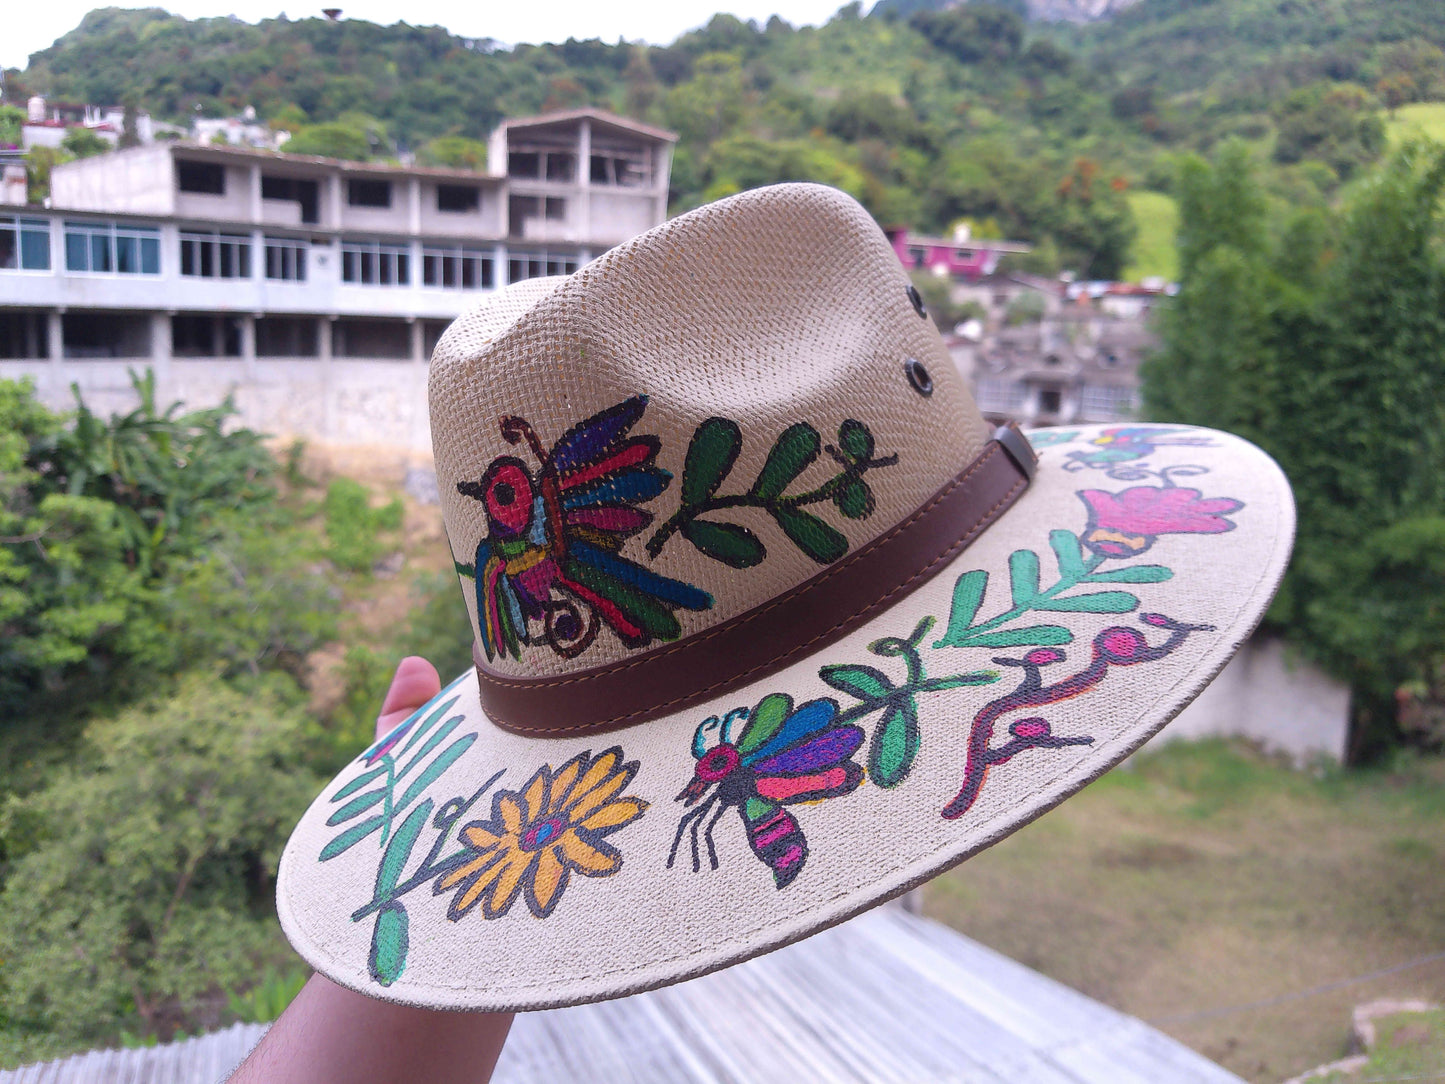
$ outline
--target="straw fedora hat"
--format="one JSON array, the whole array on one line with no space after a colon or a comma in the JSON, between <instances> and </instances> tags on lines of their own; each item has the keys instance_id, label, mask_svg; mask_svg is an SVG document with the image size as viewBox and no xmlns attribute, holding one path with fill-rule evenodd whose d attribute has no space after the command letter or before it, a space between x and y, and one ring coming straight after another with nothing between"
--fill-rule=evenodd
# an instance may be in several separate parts
<instances>
[{"instance_id":1,"label":"straw fedora hat","mask_svg":"<svg viewBox=\"0 0 1445 1084\"><path fill-rule=\"evenodd\" d=\"M796 940L921 883L1032 820L1139 747L1202 689L1255 627L1285 570L1294 529L1290 487L1273 460L1243 440L1210 430L1134 425L1021 432L985 423L885 237L856 201L824 186L784 185L741 194L671 220L566 277L523 282L489 296L453 324L436 347L429 381L435 458L447 535L475 637L475 666L345 769L304 815L281 859L277 906L284 929L305 960L339 983L386 1000L444 1008L531 1010L615 997L702 974Z\"/></svg>"}]
</instances>

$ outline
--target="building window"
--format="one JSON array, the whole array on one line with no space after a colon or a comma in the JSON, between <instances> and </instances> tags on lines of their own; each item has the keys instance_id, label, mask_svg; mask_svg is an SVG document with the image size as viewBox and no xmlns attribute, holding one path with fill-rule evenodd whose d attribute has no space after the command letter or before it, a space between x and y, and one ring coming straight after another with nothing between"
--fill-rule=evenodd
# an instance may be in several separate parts
<instances>
[{"instance_id":1,"label":"building window","mask_svg":"<svg viewBox=\"0 0 1445 1084\"><path fill-rule=\"evenodd\" d=\"M63 357L76 359L91 358L141 358L152 354L151 334L151 321L148 315L71 310L62 315Z\"/></svg>"},{"instance_id":2,"label":"building window","mask_svg":"<svg viewBox=\"0 0 1445 1084\"><path fill-rule=\"evenodd\" d=\"M977 405L981 411L1001 415L1015 414L1021 410L1025 402L1026 390L1023 384L1015 380L1000 378L985 378L978 381L977 394Z\"/></svg>"},{"instance_id":3,"label":"building window","mask_svg":"<svg viewBox=\"0 0 1445 1084\"><path fill-rule=\"evenodd\" d=\"M1104 421L1125 419L1131 416L1136 407L1137 399L1136 392L1132 388L1120 386L1094 385L1084 385L1081 396L1081 412L1083 420L1095 420Z\"/></svg>"},{"instance_id":4,"label":"building window","mask_svg":"<svg viewBox=\"0 0 1445 1084\"><path fill-rule=\"evenodd\" d=\"M186 276L217 278L249 278L251 273L249 236L186 231L180 234L181 275Z\"/></svg>"},{"instance_id":5,"label":"building window","mask_svg":"<svg viewBox=\"0 0 1445 1084\"><path fill-rule=\"evenodd\" d=\"M342 277L345 282L366 285L406 286L410 284L409 263L409 250L407 246L373 241L348 240L342 242Z\"/></svg>"},{"instance_id":6,"label":"building window","mask_svg":"<svg viewBox=\"0 0 1445 1084\"><path fill-rule=\"evenodd\" d=\"M540 177L540 161L541 157L537 152L517 151L511 151L508 157L508 174L512 177L534 179Z\"/></svg>"},{"instance_id":7,"label":"building window","mask_svg":"<svg viewBox=\"0 0 1445 1084\"><path fill-rule=\"evenodd\" d=\"M575 255L550 253L514 253L510 255L508 263L508 283L514 283L531 278L571 274L577 270L579 262Z\"/></svg>"},{"instance_id":8,"label":"building window","mask_svg":"<svg viewBox=\"0 0 1445 1084\"><path fill-rule=\"evenodd\" d=\"M48 323L46 313L0 309L0 359L46 359L49 354Z\"/></svg>"},{"instance_id":9,"label":"building window","mask_svg":"<svg viewBox=\"0 0 1445 1084\"><path fill-rule=\"evenodd\" d=\"M545 180L556 183L575 183L577 157L574 152L557 149L549 150L536 147L510 150L508 157L508 173L513 178Z\"/></svg>"},{"instance_id":10,"label":"building window","mask_svg":"<svg viewBox=\"0 0 1445 1084\"><path fill-rule=\"evenodd\" d=\"M466 213L478 211L479 205L479 190L476 186L438 184L437 189L437 208L438 212Z\"/></svg>"},{"instance_id":11,"label":"building window","mask_svg":"<svg viewBox=\"0 0 1445 1084\"><path fill-rule=\"evenodd\" d=\"M390 182L386 181L352 179L348 181L348 203L352 206L374 208L390 208L392 187Z\"/></svg>"},{"instance_id":12,"label":"building window","mask_svg":"<svg viewBox=\"0 0 1445 1084\"><path fill-rule=\"evenodd\" d=\"M66 269L72 272L135 274L160 274L159 246L159 232L158 228L123 225L114 223L65 221Z\"/></svg>"},{"instance_id":13,"label":"building window","mask_svg":"<svg viewBox=\"0 0 1445 1084\"><path fill-rule=\"evenodd\" d=\"M441 337L449 326L449 322L444 321L428 320L423 322L423 351L425 359L430 359L434 353Z\"/></svg>"},{"instance_id":14,"label":"building window","mask_svg":"<svg viewBox=\"0 0 1445 1084\"><path fill-rule=\"evenodd\" d=\"M261 180L261 194L263 200L294 201L299 205L301 222L305 224L314 224L319 221L318 208L318 185L316 181L287 177L280 177L263 174Z\"/></svg>"},{"instance_id":15,"label":"building window","mask_svg":"<svg viewBox=\"0 0 1445 1084\"><path fill-rule=\"evenodd\" d=\"M554 221L564 221L566 217L566 202L563 198L547 197L544 203L544 213L546 219Z\"/></svg>"},{"instance_id":16,"label":"building window","mask_svg":"<svg viewBox=\"0 0 1445 1084\"><path fill-rule=\"evenodd\" d=\"M1042 389L1039 393L1039 410L1042 415L1056 415L1060 412L1062 393L1057 389Z\"/></svg>"},{"instance_id":17,"label":"building window","mask_svg":"<svg viewBox=\"0 0 1445 1084\"><path fill-rule=\"evenodd\" d=\"M20 270L49 271L51 267L50 256L50 228L48 220L0 216L0 270Z\"/></svg>"},{"instance_id":18,"label":"building window","mask_svg":"<svg viewBox=\"0 0 1445 1084\"><path fill-rule=\"evenodd\" d=\"M172 354L176 357L239 357L242 353L242 340L241 321L237 317L218 314L179 314L171 318Z\"/></svg>"},{"instance_id":19,"label":"building window","mask_svg":"<svg viewBox=\"0 0 1445 1084\"><path fill-rule=\"evenodd\" d=\"M331 323L333 356L340 357L405 360L412 356L412 327L402 320L353 318L343 317Z\"/></svg>"},{"instance_id":20,"label":"building window","mask_svg":"<svg viewBox=\"0 0 1445 1084\"><path fill-rule=\"evenodd\" d=\"M569 183L574 182L576 160L574 154L567 152L550 152L546 155L545 174L545 180L556 182Z\"/></svg>"},{"instance_id":21,"label":"building window","mask_svg":"<svg viewBox=\"0 0 1445 1084\"><path fill-rule=\"evenodd\" d=\"M218 164L180 160L175 163L177 186L181 192L211 195L225 195L225 168Z\"/></svg>"},{"instance_id":22,"label":"building window","mask_svg":"<svg viewBox=\"0 0 1445 1084\"><path fill-rule=\"evenodd\" d=\"M624 187L643 187L649 182L648 171L640 155L613 152L600 154L595 153L591 155L589 172L591 183L599 185L614 185Z\"/></svg>"},{"instance_id":23,"label":"building window","mask_svg":"<svg viewBox=\"0 0 1445 1084\"><path fill-rule=\"evenodd\" d=\"M255 320L255 349L257 357L317 357L319 352L318 320L312 317L268 316Z\"/></svg>"},{"instance_id":24,"label":"building window","mask_svg":"<svg viewBox=\"0 0 1445 1084\"><path fill-rule=\"evenodd\" d=\"M423 251L423 285L430 287L465 289L487 289L494 287L494 262L491 256L475 250L427 246Z\"/></svg>"},{"instance_id":25,"label":"building window","mask_svg":"<svg viewBox=\"0 0 1445 1084\"><path fill-rule=\"evenodd\" d=\"M267 279L282 281L304 282L306 278L306 260L309 243L299 239L266 237L265 242L265 274Z\"/></svg>"}]
</instances>

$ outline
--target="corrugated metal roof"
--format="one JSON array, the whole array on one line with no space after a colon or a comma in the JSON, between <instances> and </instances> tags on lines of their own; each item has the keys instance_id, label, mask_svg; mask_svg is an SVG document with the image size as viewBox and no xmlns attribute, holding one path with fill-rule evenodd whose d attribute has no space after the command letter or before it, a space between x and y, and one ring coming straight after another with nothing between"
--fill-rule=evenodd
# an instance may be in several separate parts
<instances>
[{"instance_id":1,"label":"corrugated metal roof","mask_svg":"<svg viewBox=\"0 0 1445 1084\"><path fill-rule=\"evenodd\" d=\"M624 1084L1021 1084L1241 1084L1239 1078L1135 1018L1122 1014L941 926L891 905L759 959L700 979L629 998L586 1006L518 1015L493 1079L495 1084L551 1084L559 1080ZM261 1025L238 1025L225 1031L156 1048L96 1052L0 1074L2 1084L216 1084L240 1061L265 1031Z\"/></svg>"}]
</instances>

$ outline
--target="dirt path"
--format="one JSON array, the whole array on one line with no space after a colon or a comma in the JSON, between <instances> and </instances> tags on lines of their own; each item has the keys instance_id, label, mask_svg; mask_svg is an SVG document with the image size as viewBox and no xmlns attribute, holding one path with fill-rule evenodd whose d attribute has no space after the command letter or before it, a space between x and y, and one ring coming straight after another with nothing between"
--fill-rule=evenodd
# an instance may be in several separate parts
<instances>
[{"instance_id":1,"label":"dirt path","mask_svg":"<svg viewBox=\"0 0 1445 1084\"><path fill-rule=\"evenodd\" d=\"M1445 960L1306 998L1292 995L1445 949L1445 759L1417 763L1400 772L1362 772L1319 779L1273 764L1243 749L1210 743L1173 745L1101 780L1021 832L929 885L925 909L968 935L1111 1005L1146 1019L1249 1080L1274 1082L1347 1053L1350 1007L1375 996L1445 998ZM1216 1011L1274 998L1291 998L1276 1005Z\"/></svg>"}]
</instances>

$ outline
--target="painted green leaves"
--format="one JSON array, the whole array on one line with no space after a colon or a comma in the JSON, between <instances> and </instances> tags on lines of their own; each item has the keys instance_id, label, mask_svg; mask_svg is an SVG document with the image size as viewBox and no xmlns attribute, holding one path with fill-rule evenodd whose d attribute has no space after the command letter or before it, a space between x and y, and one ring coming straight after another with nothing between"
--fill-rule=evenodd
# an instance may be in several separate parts
<instances>
[{"instance_id":1,"label":"painted green leaves","mask_svg":"<svg viewBox=\"0 0 1445 1084\"><path fill-rule=\"evenodd\" d=\"M991 684L999 679L999 672L991 670L928 678L918 649L934 624L933 617L925 617L908 638L884 637L869 644L869 651L883 658L902 658L907 671L903 684L896 684L881 668L853 663L824 666L818 671L821 679L836 690L859 701L837 717L839 726L874 714L878 715L868 747L867 776L876 786L894 788L908 776L920 746L917 695L961 687Z\"/></svg>"},{"instance_id":2,"label":"painted green leaves","mask_svg":"<svg viewBox=\"0 0 1445 1084\"><path fill-rule=\"evenodd\" d=\"M1038 554L1032 550L1015 550L1009 557L1010 608L996 617L975 624L989 586L989 573L979 570L964 573L955 583L948 627L934 647L1006 648L1062 645L1073 641L1072 632L1062 625L1046 623L1006 627L1027 613L1069 613L1114 614L1130 612L1139 607L1138 597L1130 592L1110 588L1067 594L1079 586L1158 583L1172 578L1172 571L1161 565L1139 565L1100 571L1105 557L1094 553L1086 557L1078 536L1069 530L1052 530L1048 540L1058 571L1058 579L1048 588L1041 587L1041 566Z\"/></svg>"},{"instance_id":3,"label":"painted green leaves","mask_svg":"<svg viewBox=\"0 0 1445 1084\"><path fill-rule=\"evenodd\" d=\"M458 714L442 720L460 698L453 696L448 699L437 698L395 729L392 735L374 748L383 750L375 758L381 762L340 787L329 799L333 804L344 802L326 820L329 827L355 821L324 845L319 856L322 862L334 858L374 833L381 833L380 844L385 846L391 835L394 820L424 792L428 786L469 748L478 736L474 733L463 735L441 748L465 716ZM398 795L397 788L414 773L404 790ZM374 810L371 815L359 820L364 813Z\"/></svg>"},{"instance_id":4,"label":"painted green leaves","mask_svg":"<svg viewBox=\"0 0 1445 1084\"><path fill-rule=\"evenodd\" d=\"M744 444L740 427L730 419L713 416L697 427L687 451L679 494L681 506L648 540L646 551L655 558L673 534L678 533L704 555L734 568L755 567L767 557L766 543L746 524L703 516L733 508L759 508L768 514L792 544L818 564L832 563L849 551L845 534L804 507L829 501L844 518L863 519L872 514L876 502L865 472L897 463L897 455L874 458L874 438L864 423L850 418L839 426L837 445L823 443L817 429L806 423L794 423L778 435L752 485L744 492L719 494L734 467ZM838 472L814 488L791 494L787 491L825 453L837 464Z\"/></svg>"}]
</instances>

